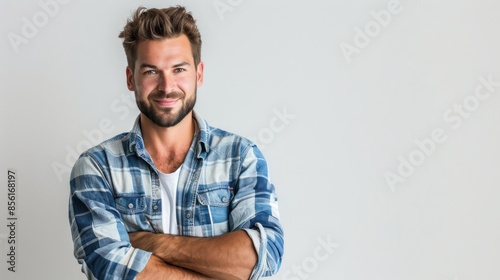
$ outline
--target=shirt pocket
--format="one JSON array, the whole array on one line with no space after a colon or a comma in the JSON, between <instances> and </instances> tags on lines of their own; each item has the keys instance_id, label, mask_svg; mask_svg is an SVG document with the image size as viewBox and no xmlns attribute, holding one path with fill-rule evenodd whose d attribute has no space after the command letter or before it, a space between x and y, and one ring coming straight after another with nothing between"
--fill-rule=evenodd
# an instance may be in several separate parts
<instances>
[{"instance_id":1,"label":"shirt pocket","mask_svg":"<svg viewBox=\"0 0 500 280\"><path fill-rule=\"evenodd\" d=\"M133 215L143 213L146 209L146 199L144 194L130 193L123 193L118 195L115 199L116 208L121 214L128 215Z\"/></svg>"},{"instance_id":2,"label":"shirt pocket","mask_svg":"<svg viewBox=\"0 0 500 280\"><path fill-rule=\"evenodd\" d=\"M197 219L196 224L204 226L208 226L212 228L211 232L214 235L219 235L228 231L229 212L230 204L233 197L233 191L229 186L225 185L226 186L217 186L205 189L199 189L197 196Z\"/></svg>"},{"instance_id":3,"label":"shirt pocket","mask_svg":"<svg viewBox=\"0 0 500 280\"><path fill-rule=\"evenodd\" d=\"M219 207L227 207L232 199L232 192L228 186L223 186L219 187L211 188L203 190L198 190L198 194L197 199L200 205Z\"/></svg>"}]
</instances>

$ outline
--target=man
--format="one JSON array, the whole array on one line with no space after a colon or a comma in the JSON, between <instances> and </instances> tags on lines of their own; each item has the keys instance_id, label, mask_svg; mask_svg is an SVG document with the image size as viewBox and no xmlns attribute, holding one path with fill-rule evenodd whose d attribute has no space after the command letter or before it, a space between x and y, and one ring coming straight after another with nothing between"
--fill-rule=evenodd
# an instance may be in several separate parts
<instances>
[{"instance_id":1,"label":"man","mask_svg":"<svg viewBox=\"0 0 500 280\"><path fill-rule=\"evenodd\" d=\"M200 59L201 39L193 17L182 6L163 9L147 9L140 7L120 34L128 61L126 72L128 90L134 91L140 114L131 132L118 135L83 153L73 167L70 183L69 217L74 245L74 253L88 279L254 279L275 274L280 267L284 244L282 228L279 219L275 190L268 178L267 164L258 148L248 140L228 132L209 126L205 120L193 110L195 104L197 87L202 85L204 64Z\"/></svg>"}]
</instances>

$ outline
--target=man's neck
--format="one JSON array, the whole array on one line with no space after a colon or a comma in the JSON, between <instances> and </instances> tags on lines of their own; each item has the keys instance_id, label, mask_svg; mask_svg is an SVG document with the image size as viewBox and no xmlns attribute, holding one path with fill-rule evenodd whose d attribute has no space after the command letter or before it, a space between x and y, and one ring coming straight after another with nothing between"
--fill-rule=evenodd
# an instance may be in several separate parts
<instances>
[{"instance_id":1,"label":"man's neck","mask_svg":"<svg viewBox=\"0 0 500 280\"><path fill-rule=\"evenodd\" d=\"M177 125L170 127L162 127L155 124L148 118L141 114L140 121L145 147L148 152L151 156L157 169L164 173L171 173L178 169L183 162L192 142L193 137L195 133L195 120L194 120L191 112L182 120Z\"/></svg>"}]
</instances>

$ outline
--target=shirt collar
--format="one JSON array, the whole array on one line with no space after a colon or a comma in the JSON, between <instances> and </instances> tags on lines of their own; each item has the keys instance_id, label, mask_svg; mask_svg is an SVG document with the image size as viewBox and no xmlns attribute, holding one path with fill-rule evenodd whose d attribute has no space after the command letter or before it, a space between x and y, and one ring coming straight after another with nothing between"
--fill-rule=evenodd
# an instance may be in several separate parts
<instances>
[{"instance_id":1,"label":"shirt collar","mask_svg":"<svg viewBox=\"0 0 500 280\"><path fill-rule=\"evenodd\" d=\"M194 111L193 112L193 118L194 118L198 125L198 136L196 148L196 154L198 158L205 158L205 155L209 152L210 148L209 142L210 136L210 127L206 121L199 114Z\"/></svg>"},{"instance_id":2,"label":"shirt collar","mask_svg":"<svg viewBox=\"0 0 500 280\"><path fill-rule=\"evenodd\" d=\"M210 149L209 143L210 135L210 127L206 121L197 113L193 109L193 117L197 123L198 130L195 134L196 140L191 147L195 151L197 158L204 158ZM144 144L140 122L140 114L136 119L133 127L130 133L130 139L129 148L131 152L134 152L143 157L147 154L147 159L152 162L149 155L146 150Z\"/></svg>"}]
</instances>

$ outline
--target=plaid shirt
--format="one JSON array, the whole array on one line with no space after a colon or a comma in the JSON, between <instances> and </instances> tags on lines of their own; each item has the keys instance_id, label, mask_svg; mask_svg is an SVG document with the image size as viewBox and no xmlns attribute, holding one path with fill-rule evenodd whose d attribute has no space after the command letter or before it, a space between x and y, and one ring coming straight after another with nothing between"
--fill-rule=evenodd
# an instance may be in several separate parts
<instances>
[{"instance_id":1,"label":"plaid shirt","mask_svg":"<svg viewBox=\"0 0 500 280\"><path fill-rule=\"evenodd\" d=\"M151 253L131 246L127 232L144 231L163 232L160 183L157 170L144 146L138 117L132 131L118 135L83 153L72 168L70 184L69 218L74 245L74 253L88 279L133 279L145 267ZM280 266L284 248L283 230L279 222L278 201L274 187L268 177L267 165L259 149L249 140L210 126L195 112L194 116L199 126L199 132L195 136L181 169L177 190L176 211L179 234L187 236L210 237L241 229L246 231L252 240L258 255L258 260L250 279L257 279L275 274Z\"/></svg>"}]
</instances>

